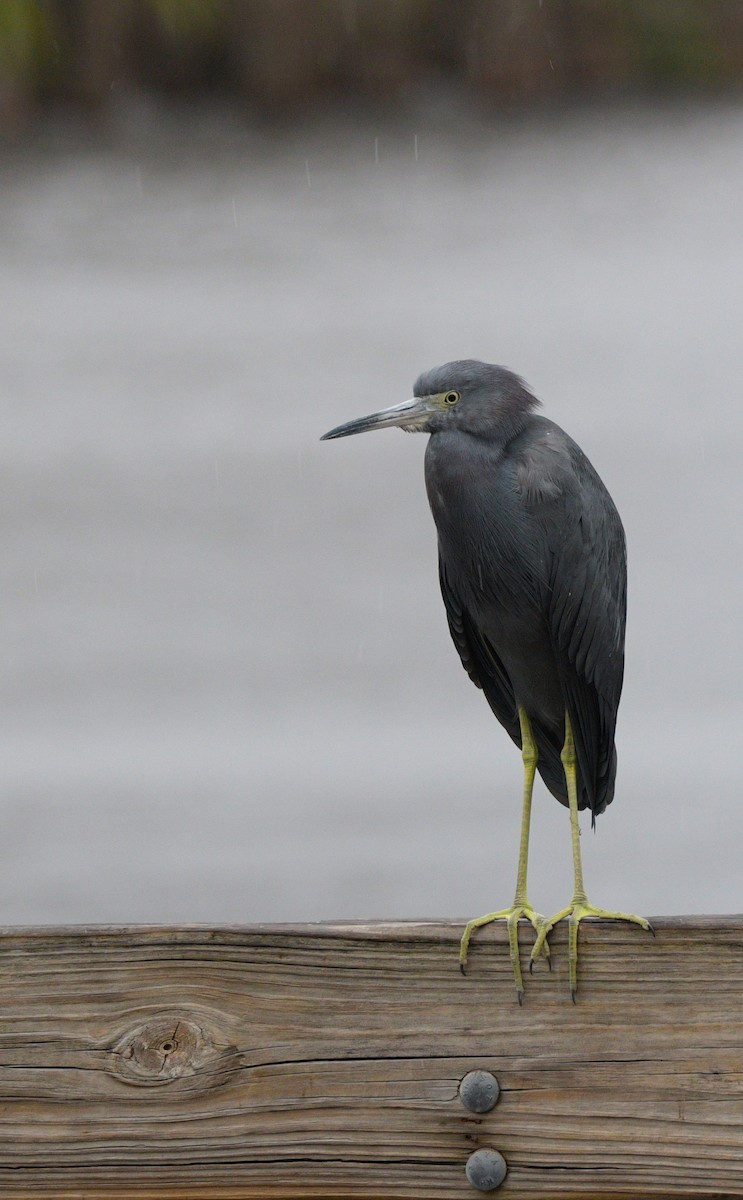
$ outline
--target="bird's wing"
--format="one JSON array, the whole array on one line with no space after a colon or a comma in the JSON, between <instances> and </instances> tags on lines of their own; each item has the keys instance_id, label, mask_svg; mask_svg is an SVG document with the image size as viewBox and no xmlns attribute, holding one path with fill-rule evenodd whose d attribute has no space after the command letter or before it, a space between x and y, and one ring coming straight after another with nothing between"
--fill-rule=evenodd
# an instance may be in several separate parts
<instances>
[{"instance_id":1,"label":"bird's wing","mask_svg":"<svg viewBox=\"0 0 743 1200\"><path fill-rule=\"evenodd\" d=\"M463 665L473 683L483 691L492 711L517 745L521 747L521 738L517 707L512 687L507 673L500 659L487 638L478 631L477 623L467 611L466 606L459 597L447 574L445 562L441 553L439 559L439 579L451 635Z\"/></svg>"},{"instance_id":2,"label":"bird's wing","mask_svg":"<svg viewBox=\"0 0 743 1200\"><path fill-rule=\"evenodd\" d=\"M561 682L574 733L580 775L585 795L582 799L596 815L612 800L615 765L614 733L623 677L626 600L626 545L620 518L598 475L580 449L567 438L572 478L566 478L560 505L559 538L549 557L549 584L547 600L551 637Z\"/></svg>"}]
</instances>

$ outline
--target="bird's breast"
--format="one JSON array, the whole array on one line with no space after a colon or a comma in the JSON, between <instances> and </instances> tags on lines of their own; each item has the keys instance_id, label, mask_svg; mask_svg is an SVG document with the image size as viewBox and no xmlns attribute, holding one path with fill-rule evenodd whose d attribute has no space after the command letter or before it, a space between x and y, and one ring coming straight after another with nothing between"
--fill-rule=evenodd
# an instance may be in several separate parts
<instances>
[{"instance_id":1,"label":"bird's breast","mask_svg":"<svg viewBox=\"0 0 743 1200\"><path fill-rule=\"evenodd\" d=\"M459 433L431 434L425 456L425 473L429 502L436 522L460 527L466 533L472 520L481 520L484 513L491 513L506 496L499 495L507 489L507 472L502 451L496 447L492 448L473 437Z\"/></svg>"},{"instance_id":2,"label":"bird's breast","mask_svg":"<svg viewBox=\"0 0 743 1200\"><path fill-rule=\"evenodd\" d=\"M438 532L440 551L450 570L456 573L460 587L473 595L511 606L515 599L525 602L538 591L544 571L544 559L538 531L518 490L515 465L500 448L466 435L454 434L432 435L426 452L426 482L429 502Z\"/></svg>"}]
</instances>

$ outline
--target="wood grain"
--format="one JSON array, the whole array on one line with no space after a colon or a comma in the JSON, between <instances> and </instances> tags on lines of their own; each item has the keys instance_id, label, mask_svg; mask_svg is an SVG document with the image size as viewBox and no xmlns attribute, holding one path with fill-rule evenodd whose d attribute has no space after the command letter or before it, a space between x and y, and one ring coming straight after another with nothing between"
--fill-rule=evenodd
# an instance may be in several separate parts
<instances>
[{"instance_id":1,"label":"wood grain","mask_svg":"<svg viewBox=\"0 0 743 1200\"><path fill-rule=\"evenodd\" d=\"M567 989L565 931L551 935L555 968L527 978L525 1006L516 1005L503 929L490 926L477 937L467 978L461 978L456 960L461 923L417 923L287 926L8 929L0 932L0 1197L97 1197L261 1198L350 1197L444 1200L478 1195L464 1177L467 1158L480 1146L501 1151L509 1172L497 1195L517 1198L743 1197L743 917L657 919L655 940L635 926L584 921L580 933L580 993L574 1006ZM496 1074L501 1097L492 1112L478 1116L466 1110L457 1092L460 1078L477 1067ZM534 934L522 926L524 952Z\"/></svg>"}]
</instances>

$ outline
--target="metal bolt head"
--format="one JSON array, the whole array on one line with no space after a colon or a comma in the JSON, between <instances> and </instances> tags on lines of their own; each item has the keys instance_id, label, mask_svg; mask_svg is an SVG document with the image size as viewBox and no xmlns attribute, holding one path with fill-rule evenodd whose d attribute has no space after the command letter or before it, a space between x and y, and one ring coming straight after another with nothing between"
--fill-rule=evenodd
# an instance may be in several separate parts
<instances>
[{"instance_id":1,"label":"metal bolt head","mask_svg":"<svg viewBox=\"0 0 743 1200\"><path fill-rule=\"evenodd\" d=\"M497 1189L505 1180L507 1172L507 1165L502 1155L496 1150L489 1148L481 1148L473 1153L468 1160L465 1169L468 1182L478 1190L485 1192Z\"/></svg>"},{"instance_id":2,"label":"metal bolt head","mask_svg":"<svg viewBox=\"0 0 743 1200\"><path fill-rule=\"evenodd\" d=\"M489 1072L482 1070L474 1070L465 1075L461 1081L459 1088L460 1099L466 1108L475 1113L486 1113L493 1109L498 1100L500 1091L497 1079Z\"/></svg>"}]
</instances>

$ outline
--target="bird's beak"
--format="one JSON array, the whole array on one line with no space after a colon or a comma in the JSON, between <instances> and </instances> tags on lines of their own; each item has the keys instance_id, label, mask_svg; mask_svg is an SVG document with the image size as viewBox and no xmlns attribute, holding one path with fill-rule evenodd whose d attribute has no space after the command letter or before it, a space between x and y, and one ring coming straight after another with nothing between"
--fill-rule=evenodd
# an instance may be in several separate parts
<instances>
[{"instance_id":1,"label":"bird's beak","mask_svg":"<svg viewBox=\"0 0 743 1200\"><path fill-rule=\"evenodd\" d=\"M322 436L321 440L329 440L382 428L395 426L410 430L420 429L425 425L432 414L437 411L437 406L433 403L431 397L417 397L370 415L340 425Z\"/></svg>"}]
</instances>

